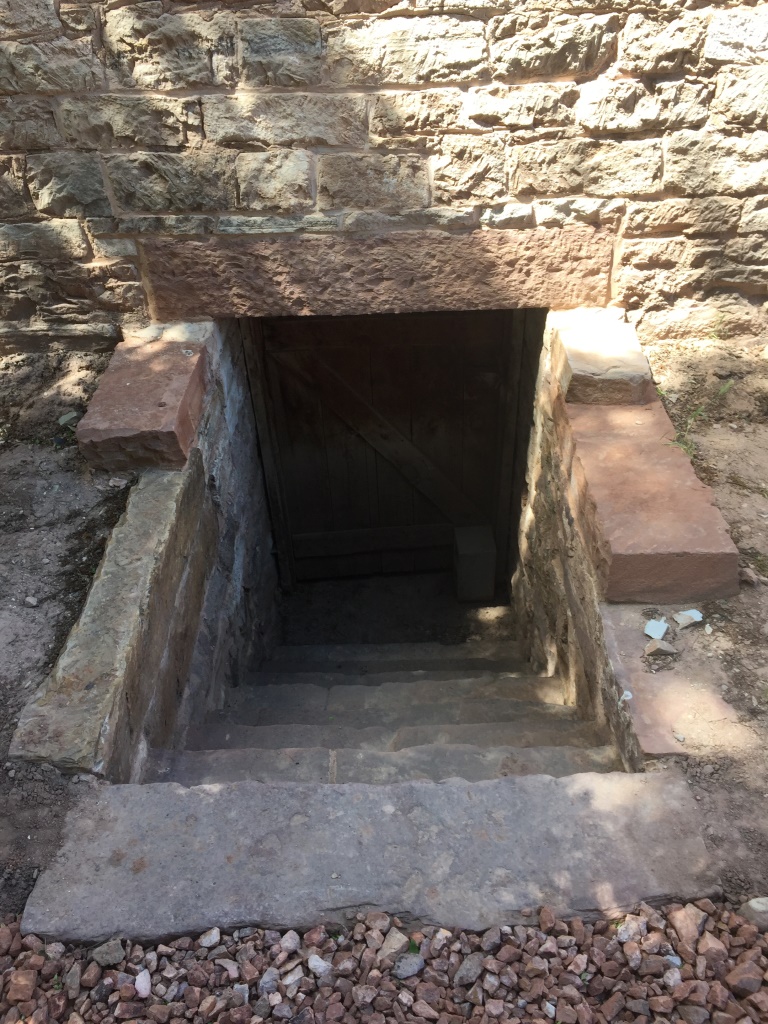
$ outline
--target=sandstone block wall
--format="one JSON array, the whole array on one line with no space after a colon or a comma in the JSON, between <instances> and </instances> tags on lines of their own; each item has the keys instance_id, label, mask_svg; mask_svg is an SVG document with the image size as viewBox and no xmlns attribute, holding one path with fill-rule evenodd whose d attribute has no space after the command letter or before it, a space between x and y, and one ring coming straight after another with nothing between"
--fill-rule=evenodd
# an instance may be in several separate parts
<instances>
[{"instance_id":1,"label":"sandstone block wall","mask_svg":"<svg viewBox=\"0 0 768 1024\"><path fill-rule=\"evenodd\" d=\"M647 334L757 334L765 324L768 285L768 3L704 2L704 0L0 0L0 342L34 344L41 337L110 344L119 336L121 323L160 314L258 312L256 299L246 293L254 243L272 241L282 289L279 297L287 311L312 312L300 302L308 277L315 288L317 267L301 265L297 235L337 236L359 243L348 250L337 238L320 286L330 293L337 278L353 288L368 251L376 253L393 233L415 237L402 271L401 244L371 286L382 308L396 308L394 294L408 283L408 266L420 264L431 238L481 234L511 237L491 248L505 255L495 273L538 251L540 239L579 228L579 253L594 245L596 265L575 272L600 281L583 296L560 286L538 303L516 281L489 296L498 304L623 304ZM471 281L486 278L486 260L468 243L457 256L469 285L444 305L471 305ZM209 259L216 268L215 293L201 288ZM176 288L177 299L163 306L165 290Z\"/></svg>"}]
</instances>

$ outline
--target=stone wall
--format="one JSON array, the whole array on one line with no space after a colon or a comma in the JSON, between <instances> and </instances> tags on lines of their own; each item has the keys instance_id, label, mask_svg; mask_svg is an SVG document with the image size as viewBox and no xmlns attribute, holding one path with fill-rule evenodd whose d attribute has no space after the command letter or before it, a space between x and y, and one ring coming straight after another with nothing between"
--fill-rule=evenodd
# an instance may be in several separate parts
<instances>
[{"instance_id":1,"label":"stone wall","mask_svg":"<svg viewBox=\"0 0 768 1024\"><path fill-rule=\"evenodd\" d=\"M576 306L615 303L628 309L647 336L758 334L766 325L766 236L768 232L768 4L691 0L229 0L84 3L72 0L0 0L0 255L0 342L34 344L40 337L75 339L77 344L113 344L123 324L158 317L327 311L337 292L346 311L498 305Z\"/></svg>"},{"instance_id":2,"label":"stone wall","mask_svg":"<svg viewBox=\"0 0 768 1024\"><path fill-rule=\"evenodd\" d=\"M24 760L50 763L65 771L88 771L120 783L140 778L149 747L170 748L183 737L186 726L222 701L224 690L255 660L268 655L277 636L277 576L263 478L238 322L155 325L136 332L120 346L133 354L150 349L205 349L207 387L195 443L182 469L145 468L130 495L127 510L114 529L83 609L48 679L24 709L11 745L11 756ZM109 369L103 379L106 397L126 382L123 371L111 378ZM135 437L134 454L154 439L145 432ZM111 449L120 464L130 447ZM144 394L148 408L157 396ZM106 459L110 445L95 454Z\"/></svg>"}]
</instances>

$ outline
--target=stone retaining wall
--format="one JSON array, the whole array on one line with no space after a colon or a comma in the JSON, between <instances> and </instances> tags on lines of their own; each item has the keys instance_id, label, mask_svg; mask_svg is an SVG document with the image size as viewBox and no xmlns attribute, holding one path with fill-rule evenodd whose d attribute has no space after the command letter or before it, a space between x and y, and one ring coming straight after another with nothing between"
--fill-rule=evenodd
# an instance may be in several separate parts
<instances>
[{"instance_id":1,"label":"stone retaining wall","mask_svg":"<svg viewBox=\"0 0 768 1024\"><path fill-rule=\"evenodd\" d=\"M152 351L152 362L164 353L178 380L198 374L199 359L174 359L173 349L192 358L204 349L207 383L202 419L196 424L195 443L182 469L145 469L131 493L127 510L113 531L84 608L47 680L23 711L11 747L11 757L52 763L62 770L90 772L120 783L139 778L148 746L169 747L184 736L185 726L222 701L224 690L250 661L268 654L277 634L276 577L269 520L239 325L231 322L155 325L124 341L116 358L128 364L102 378L103 408L118 407L116 431L122 430L124 443L116 448L113 435L94 454L103 462L111 453L118 468L131 450L140 466L143 444L156 456L157 437L146 431L130 438L131 422L119 424L121 408L108 400L117 388L139 383L129 378L132 363L140 376L146 370L137 353ZM151 413L155 397L147 387L136 397L133 414ZM176 388L178 403L190 394L188 388Z\"/></svg>"},{"instance_id":2,"label":"stone retaining wall","mask_svg":"<svg viewBox=\"0 0 768 1024\"><path fill-rule=\"evenodd\" d=\"M345 312L384 309L533 305L560 308L614 303L628 309L648 337L759 335L766 325L766 237L768 230L767 4L669 0L264 0L108 2L4 0L0 6L0 268L0 343L19 345L56 337L81 345L113 345L124 325L157 317L325 311L337 292ZM271 309L265 309L263 282L270 282Z\"/></svg>"}]
</instances>

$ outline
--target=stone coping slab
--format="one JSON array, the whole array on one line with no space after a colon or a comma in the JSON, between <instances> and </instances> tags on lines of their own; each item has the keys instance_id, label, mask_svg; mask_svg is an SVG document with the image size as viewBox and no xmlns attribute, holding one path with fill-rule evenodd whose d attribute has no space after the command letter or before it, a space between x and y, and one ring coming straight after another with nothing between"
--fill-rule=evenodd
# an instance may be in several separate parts
<instances>
[{"instance_id":1,"label":"stone coping slab","mask_svg":"<svg viewBox=\"0 0 768 1024\"><path fill-rule=\"evenodd\" d=\"M179 468L184 465L195 439L203 408L206 384L206 344L212 336L213 322L157 325L130 334L118 345L76 431L79 447L88 462L95 467L112 471L149 466Z\"/></svg>"},{"instance_id":2,"label":"stone coping slab","mask_svg":"<svg viewBox=\"0 0 768 1024\"><path fill-rule=\"evenodd\" d=\"M650 367L633 326L623 321L624 310L613 308L579 309L549 313L546 326L551 335L553 368L567 402L575 403L613 405L647 403L656 397Z\"/></svg>"},{"instance_id":3,"label":"stone coping slab","mask_svg":"<svg viewBox=\"0 0 768 1024\"><path fill-rule=\"evenodd\" d=\"M602 577L606 600L618 602L644 601L665 602L712 599L731 596L738 592L738 552L729 535L725 521L713 502L712 490L698 479L687 456L675 443L675 430L661 403L657 400L642 406L567 405L577 461L582 468L587 492L595 507L594 518L601 548L598 569Z\"/></svg>"},{"instance_id":4,"label":"stone coping slab","mask_svg":"<svg viewBox=\"0 0 768 1024\"><path fill-rule=\"evenodd\" d=\"M215 922L226 931L244 924L302 927L344 921L347 911L383 905L407 919L477 930L515 919L522 909L550 903L560 916L617 913L643 899L656 903L715 894L719 887L698 829L696 806L683 779L672 772L647 775L583 774L557 779L539 774L475 783L453 780L443 783L409 782L392 785L266 784L248 782L184 788L177 784L98 787L68 815L64 846L53 863L43 871L26 906L22 930L52 939L95 942L118 934L142 941L200 932Z\"/></svg>"},{"instance_id":5,"label":"stone coping slab","mask_svg":"<svg viewBox=\"0 0 768 1024\"><path fill-rule=\"evenodd\" d=\"M190 540L188 529L178 524L197 521L200 512L184 515L182 509L200 509L204 484L201 458L196 458L185 472L147 470L131 493L126 511L114 528L85 605L49 677L21 713L8 756L34 762L48 762L65 771L78 771L128 779L138 730L136 720L152 699L152 688L157 685L156 671L165 651L167 637L157 635L165 607L173 607Z\"/></svg>"}]
</instances>

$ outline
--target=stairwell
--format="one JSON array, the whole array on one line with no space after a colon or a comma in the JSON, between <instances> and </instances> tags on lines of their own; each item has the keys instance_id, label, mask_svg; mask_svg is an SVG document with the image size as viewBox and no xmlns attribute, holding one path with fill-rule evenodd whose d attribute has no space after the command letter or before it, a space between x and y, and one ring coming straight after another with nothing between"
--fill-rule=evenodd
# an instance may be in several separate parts
<instances>
[{"instance_id":1,"label":"stairwell","mask_svg":"<svg viewBox=\"0 0 768 1024\"><path fill-rule=\"evenodd\" d=\"M225 709L209 713L204 722L190 730L183 751L153 751L147 780L178 782L186 786L240 781L378 784L422 780L438 782L455 777L473 782L515 775L543 774L559 778L581 772L621 771L621 762L605 728L566 703L562 685L556 678L535 675L522 658L515 642L473 640L459 644L436 643L295 645L277 647L272 657L238 687L230 690Z\"/></svg>"}]
</instances>

